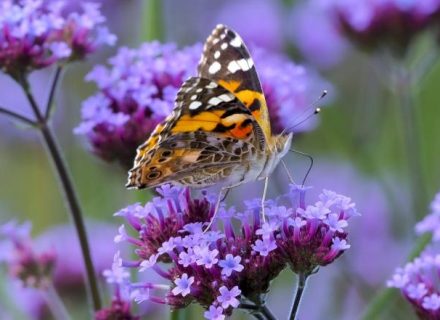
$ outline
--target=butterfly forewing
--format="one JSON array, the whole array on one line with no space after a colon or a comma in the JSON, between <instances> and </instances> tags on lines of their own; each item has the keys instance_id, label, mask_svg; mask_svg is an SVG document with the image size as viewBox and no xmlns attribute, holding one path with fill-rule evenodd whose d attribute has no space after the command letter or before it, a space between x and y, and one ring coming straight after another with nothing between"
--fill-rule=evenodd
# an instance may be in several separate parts
<instances>
[{"instance_id":1,"label":"butterfly forewing","mask_svg":"<svg viewBox=\"0 0 440 320\"><path fill-rule=\"evenodd\" d=\"M270 137L271 133L268 110L259 79L252 59L247 48L239 35L235 32L223 25L218 25L213 31L206 41L201 59L198 67L199 75L203 78L210 79L227 89L231 92L250 110L262 129L266 137Z\"/></svg>"}]
</instances>

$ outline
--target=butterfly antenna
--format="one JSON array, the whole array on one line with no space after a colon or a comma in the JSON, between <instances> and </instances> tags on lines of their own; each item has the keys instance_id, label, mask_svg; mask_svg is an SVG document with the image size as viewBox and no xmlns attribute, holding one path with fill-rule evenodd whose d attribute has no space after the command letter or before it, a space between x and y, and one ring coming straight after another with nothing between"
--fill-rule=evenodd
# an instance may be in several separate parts
<instances>
[{"instance_id":1,"label":"butterfly antenna","mask_svg":"<svg viewBox=\"0 0 440 320\"><path fill-rule=\"evenodd\" d=\"M308 154L294 149L290 149L290 151L296 153L305 157L309 159L310 162L309 167L304 177L302 183L303 188L304 186L306 181L311 171L314 164L314 160L312 156Z\"/></svg>"},{"instance_id":2,"label":"butterfly antenna","mask_svg":"<svg viewBox=\"0 0 440 320\"><path fill-rule=\"evenodd\" d=\"M299 119L304 118L292 126L288 127L285 128L282 132L282 134L287 131L288 131L292 130L305 122L317 114L322 110L318 107L316 107L319 101L320 101L328 94L328 90L323 90L320 96L314 101L300 114ZM310 109L312 109L313 107L313 111L314 112L310 113Z\"/></svg>"}]
</instances>

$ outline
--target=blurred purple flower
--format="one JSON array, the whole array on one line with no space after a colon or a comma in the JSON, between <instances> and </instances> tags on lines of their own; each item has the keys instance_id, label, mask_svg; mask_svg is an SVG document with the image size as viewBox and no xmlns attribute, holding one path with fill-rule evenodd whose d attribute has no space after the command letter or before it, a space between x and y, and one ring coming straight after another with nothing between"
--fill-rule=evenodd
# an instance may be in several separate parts
<instances>
[{"instance_id":1,"label":"blurred purple flower","mask_svg":"<svg viewBox=\"0 0 440 320\"><path fill-rule=\"evenodd\" d=\"M313 205L307 206L304 198L306 189L296 187L292 185L289 193L280 197L275 201L268 201L267 216L268 222L262 223L260 203L261 199L245 202L246 210L240 213L222 208L217 218L222 220L222 231L215 222L210 231L203 232L203 225L207 224L211 215L201 214L198 221L195 209L193 219L189 219L189 211L185 209L179 211L176 207L186 208L189 203L196 201L203 202L212 197L206 195L204 200L190 200L188 188L174 188L175 192L166 192L159 188L158 192L164 196L155 199L144 207L138 205L126 207L117 214L125 217L135 235L131 236L124 230L124 236L116 238L135 246L135 253L139 258L133 261L122 261L122 266L143 271L151 268L170 283L169 285L157 284L147 281L131 283L132 297L135 301L151 301L170 305L174 308L182 308L193 302L197 302L207 310L204 314L207 319L220 319L231 314L233 309L237 308L242 297L258 306L262 301L262 296L268 291L270 283L288 263L293 271L310 274L319 266L324 266L332 262L349 248L346 238L346 221L357 214L354 204L348 198L326 190L320 195L320 200ZM163 268L159 261L172 263L167 269ZM236 230L234 219L238 219L239 226ZM149 229L150 222L155 220L153 229ZM163 296L151 293L165 291ZM167 204L168 208L164 205L159 209L157 203ZM280 203L287 203L289 208L283 207ZM154 216L149 212L156 207ZM171 233L169 224L174 224ZM305 223L298 223L298 218Z\"/></svg>"},{"instance_id":2,"label":"blurred purple flower","mask_svg":"<svg viewBox=\"0 0 440 320\"><path fill-rule=\"evenodd\" d=\"M440 14L440 1L436 0L406 1L396 0L332 0L335 14L342 32L357 44L365 48L372 49L376 49L380 47L388 47L400 54L404 53L415 36L419 35L421 31L436 25Z\"/></svg>"},{"instance_id":3,"label":"blurred purple flower","mask_svg":"<svg viewBox=\"0 0 440 320\"><path fill-rule=\"evenodd\" d=\"M117 38L109 32L107 28L103 26L105 19L99 11L99 3L82 3L82 12L63 13L64 2L60 1L56 2L29 0L19 2L10 0L4 0L0 5L0 68L15 79L20 80L26 74L34 70L44 68L58 62L78 60L83 58L88 54L95 51L97 47L104 44L113 45Z\"/></svg>"},{"instance_id":4,"label":"blurred purple flower","mask_svg":"<svg viewBox=\"0 0 440 320\"><path fill-rule=\"evenodd\" d=\"M294 62L283 55L278 55L257 47L251 47L250 51L255 63L258 75L259 75L267 102L271 121L272 129L275 133L279 133L283 130L291 127L296 123L291 120L298 120L304 113L322 93L324 89L331 90L331 85L321 77L314 70ZM315 128L318 120L314 117L295 128L295 132L300 132L309 131Z\"/></svg>"},{"instance_id":5,"label":"blurred purple flower","mask_svg":"<svg viewBox=\"0 0 440 320\"><path fill-rule=\"evenodd\" d=\"M139 49L120 48L118 54L109 60L110 67L96 66L85 79L96 82L99 91L84 102L82 108L82 121L74 132L78 134L85 134L90 142L94 153L103 159L109 161L117 160L127 169L132 166L136 148L147 139L157 124L163 120L172 111L176 94L184 80L191 75L196 75L196 68L201 52L201 45L196 45L178 50L174 44L144 43ZM311 70L293 63L286 57L272 54L262 49L256 48L252 51L267 99L274 131L279 133L284 128L292 125L291 119L295 119L295 115L300 115L329 85ZM317 121L311 120L296 128L297 131L311 130Z\"/></svg>"},{"instance_id":6,"label":"blurred purple flower","mask_svg":"<svg viewBox=\"0 0 440 320\"><path fill-rule=\"evenodd\" d=\"M275 1L257 0L245 0L240 2L234 1L224 1L215 19L215 23L221 23L229 26L239 33L246 43L258 46L267 49L278 51L282 49L283 31L282 21L283 15L282 9L279 3Z\"/></svg>"},{"instance_id":7,"label":"blurred purple flower","mask_svg":"<svg viewBox=\"0 0 440 320\"><path fill-rule=\"evenodd\" d=\"M300 2L295 5L292 14L291 19L289 19L289 33L294 44L300 51L303 56L314 65L323 68L329 68L342 61L348 49L348 45L347 41L338 29L330 12L329 4L329 0L312 0L305 2Z\"/></svg>"},{"instance_id":8,"label":"blurred purple flower","mask_svg":"<svg viewBox=\"0 0 440 320\"><path fill-rule=\"evenodd\" d=\"M62 225L51 228L39 236L33 241L34 247L41 251L49 249L56 254L56 262L53 272L53 279L55 286L62 296L68 296L71 300L76 295L84 295L84 278L85 272L82 260L81 252L77 238L74 229L71 225ZM97 274L102 274L113 262L114 270L113 276L114 281L124 278L124 273L117 275L117 269L113 259L117 246L113 244L114 232L114 225L97 222L89 222L86 229L93 230L93 238L90 244L95 268ZM17 304L17 308L24 311L31 319L43 319L47 317L44 298L38 291L20 287L11 282L11 296L14 301L21 301ZM142 305L143 312L150 314L157 311L156 305L148 305ZM112 310L125 310L121 301L113 301ZM6 247L2 247L2 256L6 252L10 252L10 246ZM152 273L145 273L143 278L152 281L151 277ZM26 228L21 228L24 232ZM109 276L108 271L105 275Z\"/></svg>"},{"instance_id":9,"label":"blurred purple flower","mask_svg":"<svg viewBox=\"0 0 440 320\"><path fill-rule=\"evenodd\" d=\"M417 223L415 229L417 234L421 234L427 232L431 232L433 235L433 241L440 241L440 191L435 197L430 207L431 213L428 215L421 221Z\"/></svg>"},{"instance_id":10,"label":"blurred purple flower","mask_svg":"<svg viewBox=\"0 0 440 320\"><path fill-rule=\"evenodd\" d=\"M432 254L425 252L413 261L408 263L402 268L397 269L391 279L387 282L387 286L400 289L404 297L411 303L420 319L438 319L440 315L440 254Z\"/></svg>"},{"instance_id":11,"label":"blurred purple flower","mask_svg":"<svg viewBox=\"0 0 440 320\"><path fill-rule=\"evenodd\" d=\"M179 50L172 44L161 44L157 42L143 44L139 49L120 48L116 56L108 60L111 67L97 66L87 75L86 80L93 81L97 84L99 91L84 102L82 108L82 123L75 129L75 133L86 135L92 146L93 151L100 157L108 161L118 160L128 170L132 165L136 148L146 140L157 124L161 121L172 111L176 94L184 80L195 73L201 50L201 45L196 45Z\"/></svg>"},{"instance_id":12,"label":"blurred purple flower","mask_svg":"<svg viewBox=\"0 0 440 320\"><path fill-rule=\"evenodd\" d=\"M30 234L31 228L30 223L26 223L22 225L18 225L14 220L0 226L0 237L3 238L4 243L1 244L2 249L0 262L4 262L12 278L20 280L24 287L32 287L45 289L49 284L57 258L56 253L50 249L38 253L34 250Z\"/></svg>"}]
</instances>

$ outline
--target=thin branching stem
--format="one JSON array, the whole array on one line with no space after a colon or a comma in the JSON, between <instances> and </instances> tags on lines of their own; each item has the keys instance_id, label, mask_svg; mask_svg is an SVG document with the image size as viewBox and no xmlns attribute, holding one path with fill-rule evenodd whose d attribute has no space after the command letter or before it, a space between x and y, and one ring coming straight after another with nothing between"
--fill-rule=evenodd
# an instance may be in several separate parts
<instances>
[{"instance_id":1,"label":"thin branching stem","mask_svg":"<svg viewBox=\"0 0 440 320\"><path fill-rule=\"evenodd\" d=\"M34 121L26 117L15 112L9 110L5 108L0 107L0 113L2 113L15 119L21 122L30 126L35 127L37 126L37 122Z\"/></svg>"},{"instance_id":2,"label":"thin branching stem","mask_svg":"<svg viewBox=\"0 0 440 320\"><path fill-rule=\"evenodd\" d=\"M297 316L300 304L306 285L306 280L307 282L308 275L307 275L303 273L299 273L301 274L298 274L298 282L296 291L289 318L291 320L295 320Z\"/></svg>"},{"instance_id":3,"label":"thin branching stem","mask_svg":"<svg viewBox=\"0 0 440 320\"><path fill-rule=\"evenodd\" d=\"M87 279L87 283L91 296L94 310L99 310L101 307L101 303L96 276L94 269L84 223L82 211L79 204L79 201L64 159L55 137L46 119L41 112L37 103L35 100L26 77L22 77L19 82L24 91L27 98L36 116L38 127L42 135L45 146L53 162L60 181L75 228L77 233L81 248L85 266ZM51 86L56 87L56 82ZM54 78L59 80L59 76Z\"/></svg>"},{"instance_id":4,"label":"thin branching stem","mask_svg":"<svg viewBox=\"0 0 440 320\"><path fill-rule=\"evenodd\" d=\"M54 104L54 102L53 102L57 86L61 73L63 69L62 65L57 66L57 67L52 81L46 106L44 120L48 121L51 115Z\"/></svg>"}]
</instances>

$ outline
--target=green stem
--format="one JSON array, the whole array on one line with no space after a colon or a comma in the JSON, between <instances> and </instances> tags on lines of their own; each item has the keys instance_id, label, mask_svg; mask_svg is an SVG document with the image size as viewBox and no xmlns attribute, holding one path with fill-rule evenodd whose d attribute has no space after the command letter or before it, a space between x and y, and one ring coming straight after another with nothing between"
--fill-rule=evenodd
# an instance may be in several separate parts
<instances>
[{"instance_id":1,"label":"green stem","mask_svg":"<svg viewBox=\"0 0 440 320\"><path fill-rule=\"evenodd\" d=\"M164 36L163 19L164 21L163 12L163 7L162 9L163 0L147 0L144 5L143 25L142 28L143 31L142 36L142 40L146 41L159 40L164 40Z\"/></svg>"},{"instance_id":2,"label":"green stem","mask_svg":"<svg viewBox=\"0 0 440 320\"><path fill-rule=\"evenodd\" d=\"M292 306L289 318L290 320L294 320L296 319L303 293L306 287L306 283L307 281L308 275L301 273L299 274L298 275L298 282L294 300Z\"/></svg>"},{"instance_id":3,"label":"green stem","mask_svg":"<svg viewBox=\"0 0 440 320\"><path fill-rule=\"evenodd\" d=\"M51 85L48 98L47 101L44 119L47 121L50 118L54 104L53 102L58 82L59 82L59 78L63 67L60 64L56 69Z\"/></svg>"},{"instance_id":4,"label":"green stem","mask_svg":"<svg viewBox=\"0 0 440 320\"><path fill-rule=\"evenodd\" d=\"M51 283L48 288L44 289L42 289L43 295L47 304L55 319L60 320L69 320L71 319L67 311L63 302L55 288L52 283Z\"/></svg>"},{"instance_id":5,"label":"green stem","mask_svg":"<svg viewBox=\"0 0 440 320\"><path fill-rule=\"evenodd\" d=\"M13 118L30 126L35 127L37 126L37 123L34 121L26 117L15 112L9 110L5 108L0 107L0 113L2 113Z\"/></svg>"},{"instance_id":6,"label":"green stem","mask_svg":"<svg viewBox=\"0 0 440 320\"><path fill-rule=\"evenodd\" d=\"M413 213L419 221L424 215L425 207L427 202L426 195L426 185L422 170L422 156L420 140L420 129L418 123L418 116L414 101L412 81L411 75L408 69L404 67L399 67L396 73L395 93L399 103L398 108L402 121L405 144L406 157L408 162L409 176L411 185L412 203L412 207Z\"/></svg>"},{"instance_id":7,"label":"green stem","mask_svg":"<svg viewBox=\"0 0 440 320\"><path fill-rule=\"evenodd\" d=\"M27 79L24 76L19 83L22 87L31 106L35 114L38 123L38 127L42 135L45 146L52 160L59 178L67 203L77 234L80 243L86 271L87 283L92 300L94 310L100 310L101 304L97 281L91 256L81 208L80 207L78 198L69 173L66 164L56 140L47 120L42 114L31 92Z\"/></svg>"}]
</instances>

